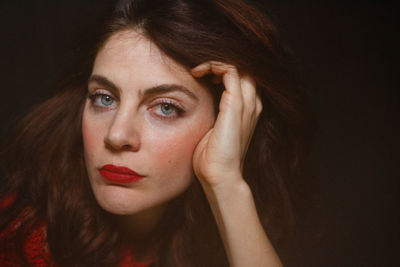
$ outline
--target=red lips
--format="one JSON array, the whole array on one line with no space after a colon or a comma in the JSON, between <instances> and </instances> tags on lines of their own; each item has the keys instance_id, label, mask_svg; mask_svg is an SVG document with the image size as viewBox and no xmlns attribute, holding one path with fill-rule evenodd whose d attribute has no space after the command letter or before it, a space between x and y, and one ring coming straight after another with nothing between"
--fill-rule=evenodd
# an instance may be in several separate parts
<instances>
[{"instance_id":1,"label":"red lips","mask_svg":"<svg viewBox=\"0 0 400 267\"><path fill-rule=\"evenodd\" d=\"M137 182L144 178L145 177L141 175L126 167L120 166L108 165L104 165L99 171L100 174L107 180L111 182L118 183L124 183L122 184Z\"/></svg>"}]
</instances>

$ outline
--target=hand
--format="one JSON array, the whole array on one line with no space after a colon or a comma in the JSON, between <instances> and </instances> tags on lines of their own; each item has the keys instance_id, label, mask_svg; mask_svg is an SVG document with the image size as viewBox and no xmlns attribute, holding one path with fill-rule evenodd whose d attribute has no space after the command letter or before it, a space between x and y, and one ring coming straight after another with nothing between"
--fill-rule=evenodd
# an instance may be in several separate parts
<instances>
[{"instance_id":1,"label":"hand","mask_svg":"<svg viewBox=\"0 0 400 267\"><path fill-rule=\"evenodd\" d=\"M194 152L193 159L193 165L194 171L203 186L209 186L214 187L227 182L232 182L236 179L242 179L242 169L246 153L257 122L259 116L262 110L262 105L260 97L256 93L256 88L255 81L249 76L244 74L240 76L235 66L215 61L208 61L192 69L191 72L194 77L199 78L208 74L215 74L214 81L222 80L225 87L219 106L219 113L213 128L211 128L199 142Z\"/></svg>"}]
</instances>

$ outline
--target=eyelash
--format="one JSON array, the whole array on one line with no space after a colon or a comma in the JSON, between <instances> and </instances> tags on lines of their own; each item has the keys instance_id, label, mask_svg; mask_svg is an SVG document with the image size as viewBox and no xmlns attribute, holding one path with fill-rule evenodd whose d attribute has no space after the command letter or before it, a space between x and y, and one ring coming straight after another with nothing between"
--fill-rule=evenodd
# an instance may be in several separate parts
<instances>
[{"instance_id":1,"label":"eyelash","mask_svg":"<svg viewBox=\"0 0 400 267\"><path fill-rule=\"evenodd\" d=\"M174 109L175 115L167 116L169 115L162 115L154 114L158 117L164 120L169 120L177 118L182 117L185 112L185 110L178 104L171 100L167 99L158 99L150 109L150 110L154 110L156 106L162 108L162 104L163 105L167 104L168 105Z\"/></svg>"},{"instance_id":2,"label":"eyelash","mask_svg":"<svg viewBox=\"0 0 400 267\"><path fill-rule=\"evenodd\" d=\"M185 110L178 104L174 101L167 99L159 99L148 109L154 111L155 107L159 107L161 108L163 107L161 106L166 104L174 109L174 111L175 115L167 116L169 115L163 115L155 114L155 112L152 112L159 118L165 120L171 120L177 118L182 117L185 112ZM103 96L109 97L113 100L113 104L116 101L114 97L110 94L105 93L101 92L96 92L94 93L90 93L89 92L88 97L91 101L92 105L96 108L101 109L110 109L109 107L101 104L97 104L96 101L99 97L105 97Z\"/></svg>"},{"instance_id":3,"label":"eyelash","mask_svg":"<svg viewBox=\"0 0 400 267\"><path fill-rule=\"evenodd\" d=\"M116 101L114 97L110 94L97 91L94 93L90 93L89 92L88 97L91 101L91 103L95 108L110 109L110 107L104 105L98 104L96 103L96 99L98 99L100 97L109 97L113 100L113 104Z\"/></svg>"}]
</instances>

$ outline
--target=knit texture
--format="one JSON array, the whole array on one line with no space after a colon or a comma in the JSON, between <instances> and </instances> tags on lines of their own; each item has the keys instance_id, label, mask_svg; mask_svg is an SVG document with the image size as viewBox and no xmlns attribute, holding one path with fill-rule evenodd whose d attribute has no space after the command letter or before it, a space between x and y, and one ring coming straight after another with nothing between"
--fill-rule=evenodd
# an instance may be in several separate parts
<instances>
[{"instance_id":1,"label":"knit texture","mask_svg":"<svg viewBox=\"0 0 400 267\"><path fill-rule=\"evenodd\" d=\"M25 241L21 244L16 244L10 240L14 239L23 220L30 212L30 208L27 208L13 221L9 224L7 228L0 232L0 267L9 267L26 266L26 264L35 267L57 267L52 259L48 248L46 234L46 225L43 223L37 227L32 233L26 235ZM151 266L151 262L147 263L139 263L134 261L129 250L125 250L119 267L147 267ZM0 201L0 210L9 205L9 200ZM23 255L20 254L21 248L20 250L22 244Z\"/></svg>"}]
</instances>

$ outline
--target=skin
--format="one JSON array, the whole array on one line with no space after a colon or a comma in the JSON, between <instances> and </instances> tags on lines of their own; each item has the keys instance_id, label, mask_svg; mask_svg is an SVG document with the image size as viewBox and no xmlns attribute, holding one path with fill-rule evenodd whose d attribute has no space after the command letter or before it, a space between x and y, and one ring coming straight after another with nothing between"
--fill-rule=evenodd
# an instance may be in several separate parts
<instances>
[{"instance_id":1,"label":"skin","mask_svg":"<svg viewBox=\"0 0 400 267\"><path fill-rule=\"evenodd\" d=\"M250 76L239 73L234 66L214 61L206 62L189 71L161 53L156 46L135 31L124 31L111 37L97 55L93 70L92 77L105 77L120 89L114 90L95 79L89 82L89 95L98 92L111 95L116 104L106 108L95 106L101 102L99 97L91 97L86 103L83 115L82 128L87 169L93 192L99 204L107 211L127 217L124 224L137 233L150 233L168 204L187 189L196 174L202 185L214 215L231 266L281 266L281 262L263 229L257 214L251 191L242 176L242 166L248 146L262 108L261 101L257 95L255 82ZM99 175L98 169L105 164L111 164L128 167L141 174L147 175L141 182L125 185L109 183ZM214 75L215 81L224 83L225 88L219 106L219 114L215 119L212 95L196 79L208 74ZM161 98L177 100L185 110L184 115L166 120L159 117L161 109L156 100ZM146 89L162 84L177 84L186 88L197 97L196 101L181 92L165 93L145 96Z\"/></svg>"},{"instance_id":2,"label":"skin","mask_svg":"<svg viewBox=\"0 0 400 267\"><path fill-rule=\"evenodd\" d=\"M251 190L242 175L242 169L245 156L259 116L262 110L262 104L260 98L256 93L256 85L253 79L245 74L240 75L234 66L212 61L198 66L191 71L193 76L201 77L207 74L213 74L220 77L225 87L219 106L219 113L214 125L200 141L193 156L194 160L194 170L203 187L216 221L226 252L230 266L282 266L280 259L264 231L258 216Z\"/></svg>"},{"instance_id":3,"label":"skin","mask_svg":"<svg viewBox=\"0 0 400 267\"><path fill-rule=\"evenodd\" d=\"M212 95L187 70L161 53L156 46L141 35L133 31L114 34L97 54L88 88L89 96L95 94L104 94L91 99L87 99L83 114L82 127L86 165L93 192L100 206L111 213L131 216L137 232L145 233L153 227L168 203L187 189L194 177L192 165L192 156L199 141L212 126L215 119ZM98 170L105 164L128 167L138 173L145 176L141 181L125 185L112 183L102 177ZM198 100L195 100L180 91L162 92L146 95L146 89L165 84L174 84L186 87ZM168 101L183 107L185 111L180 117L175 111L168 116L162 113L161 101ZM115 101L106 107L100 100L108 95ZM105 79L113 83L117 89L103 81Z\"/></svg>"}]
</instances>

